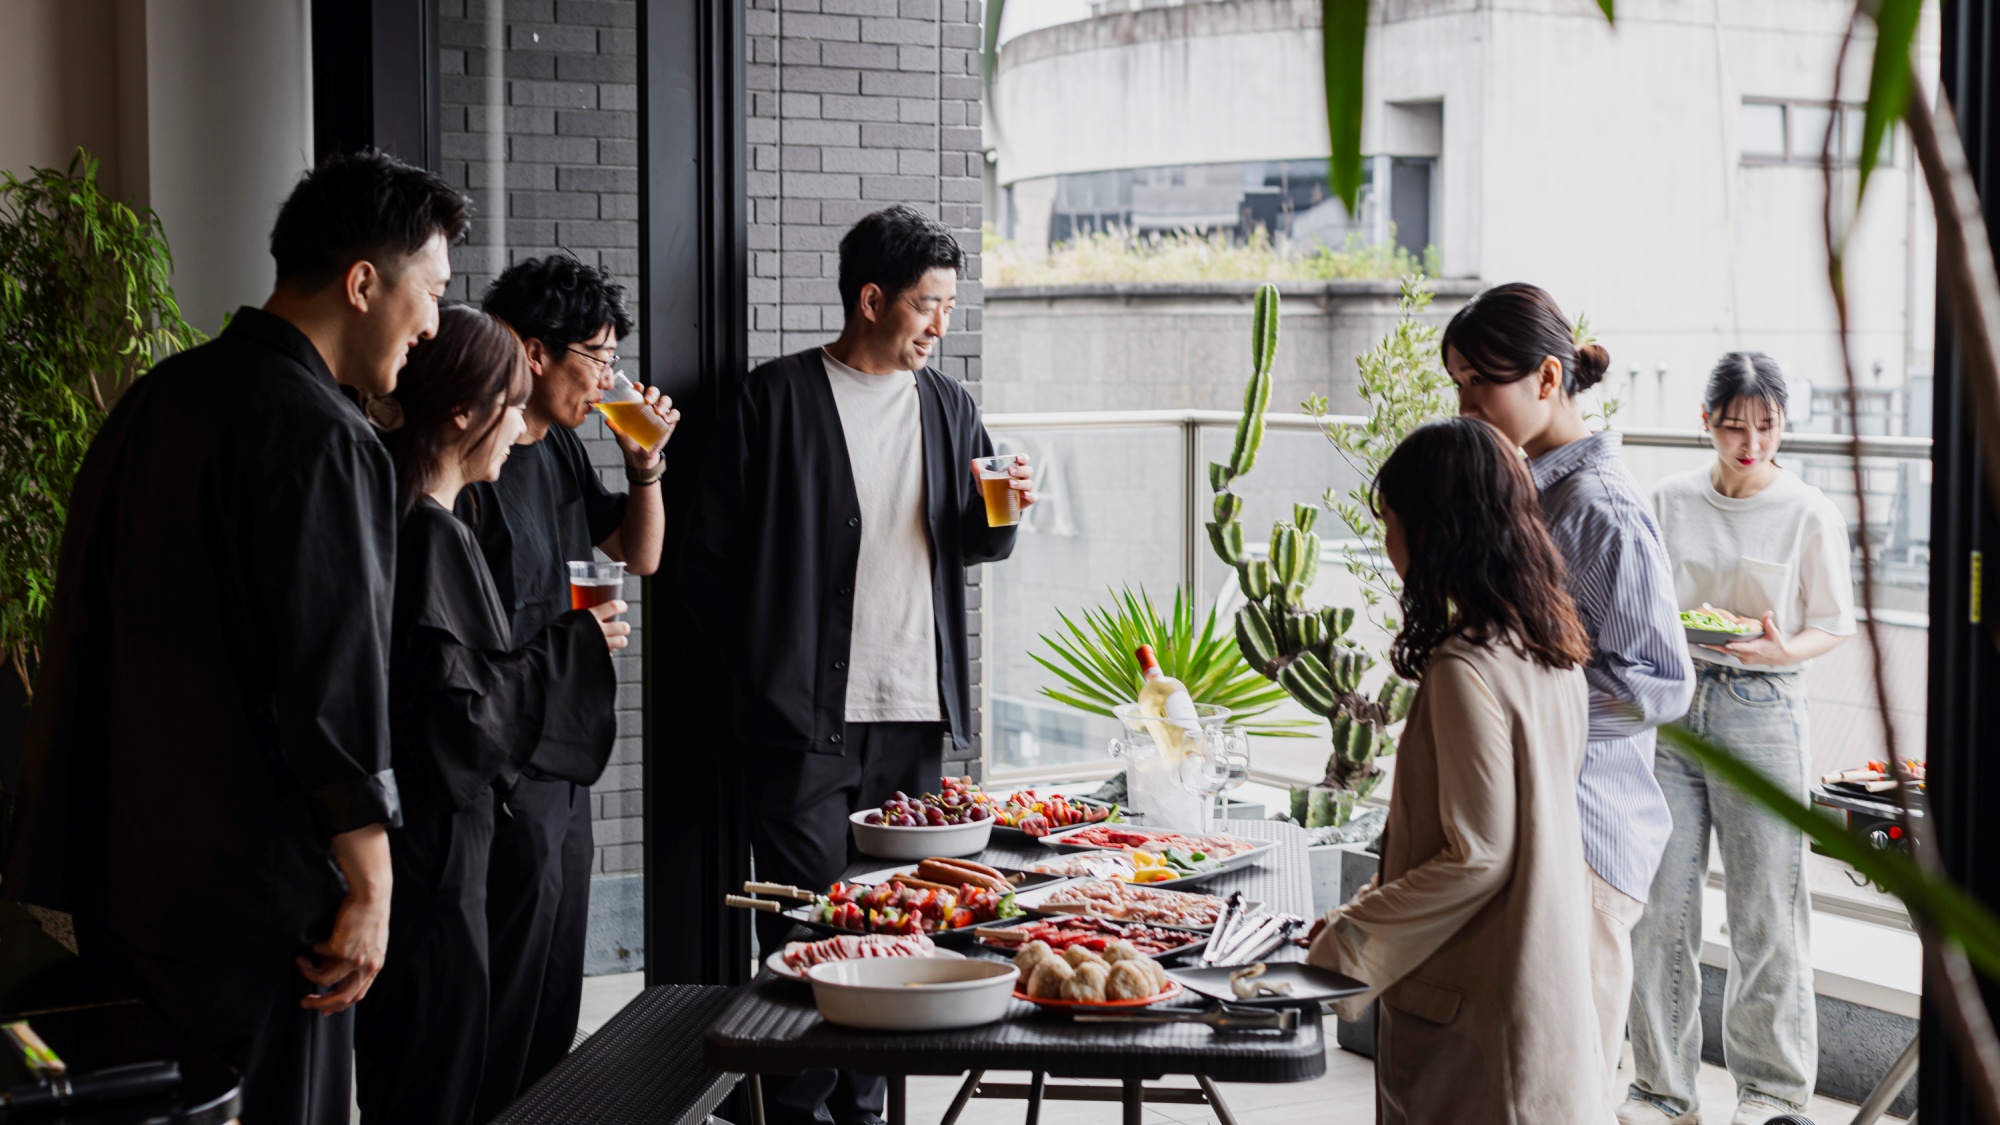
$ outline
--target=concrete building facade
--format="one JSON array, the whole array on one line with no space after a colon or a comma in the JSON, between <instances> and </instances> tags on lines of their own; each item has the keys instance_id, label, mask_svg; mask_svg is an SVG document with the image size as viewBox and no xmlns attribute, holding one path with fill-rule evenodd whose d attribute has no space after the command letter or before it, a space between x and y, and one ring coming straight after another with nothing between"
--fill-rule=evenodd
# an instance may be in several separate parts
<instances>
[{"instance_id":1,"label":"concrete building facade","mask_svg":"<svg viewBox=\"0 0 2000 1125\"><path fill-rule=\"evenodd\" d=\"M1719 353L1743 346L1771 352L1797 377L1827 387L1841 378L1820 228L1824 192L1816 159L1827 124L1845 8L1809 0L1621 2L1615 30L1591 0L1385 0L1372 6L1363 143L1369 182L1353 230L1375 239L1421 213L1445 277L1538 282L1574 314L1582 311L1615 360L1610 388L1628 399L1628 424L1691 426L1700 382ZM1100 14L1004 37L987 129L1002 230L1031 243L1062 224L1061 196L1111 172L1240 167L1246 209L1276 163L1323 160L1329 150L1321 91L1319 5L1311 0L1199 0L1168 5L1093 4ZM1888 145L1848 254L1856 359L1867 384L1895 388L1930 369L1935 237L1919 177L1899 129ZM1850 107L1864 96L1872 44L1864 37L1851 53L1839 100ZM1918 43L1923 72L1936 75L1936 21L1927 16ZM1063 0L1021 0L1017 26L1031 25L1038 10L1076 14ZM1858 152L1858 113L1841 123L1845 157Z\"/></svg>"}]
</instances>

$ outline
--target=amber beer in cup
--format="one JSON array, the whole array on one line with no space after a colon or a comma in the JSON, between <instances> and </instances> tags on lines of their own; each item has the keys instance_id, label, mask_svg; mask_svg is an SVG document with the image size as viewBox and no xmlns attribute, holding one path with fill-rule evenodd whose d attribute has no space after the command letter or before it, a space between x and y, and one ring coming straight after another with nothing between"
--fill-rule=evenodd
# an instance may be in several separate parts
<instances>
[{"instance_id":1,"label":"amber beer in cup","mask_svg":"<svg viewBox=\"0 0 2000 1125\"><path fill-rule=\"evenodd\" d=\"M1012 487L1011 470L1017 462L1014 455L1000 455L979 459L980 481L989 527L1015 526L1020 522L1020 492Z\"/></svg>"},{"instance_id":2,"label":"amber beer in cup","mask_svg":"<svg viewBox=\"0 0 2000 1125\"><path fill-rule=\"evenodd\" d=\"M644 401L644 397L622 372L614 372L611 388L605 391L602 400L594 405L613 429L642 447L649 448L663 440L668 434L666 424L652 405Z\"/></svg>"},{"instance_id":3,"label":"amber beer in cup","mask_svg":"<svg viewBox=\"0 0 2000 1125\"><path fill-rule=\"evenodd\" d=\"M589 609L617 599L621 595L626 563L620 562L573 562L568 562L572 610Z\"/></svg>"}]
</instances>

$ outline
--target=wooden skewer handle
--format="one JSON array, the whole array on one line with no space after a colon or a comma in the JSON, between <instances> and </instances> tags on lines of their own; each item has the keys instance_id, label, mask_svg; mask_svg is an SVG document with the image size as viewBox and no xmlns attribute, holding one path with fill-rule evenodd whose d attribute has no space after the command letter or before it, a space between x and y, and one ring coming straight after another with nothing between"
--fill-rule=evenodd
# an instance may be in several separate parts
<instances>
[{"instance_id":1,"label":"wooden skewer handle","mask_svg":"<svg viewBox=\"0 0 2000 1125\"><path fill-rule=\"evenodd\" d=\"M776 913L782 912L784 908L783 904L775 901L758 899L740 895L725 895L725 902L726 906Z\"/></svg>"},{"instance_id":2,"label":"wooden skewer handle","mask_svg":"<svg viewBox=\"0 0 2000 1125\"><path fill-rule=\"evenodd\" d=\"M1024 928L1009 927L1007 928L978 928L974 930L974 938L991 940L1011 944L1025 944L1027 935Z\"/></svg>"},{"instance_id":3,"label":"wooden skewer handle","mask_svg":"<svg viewBox=\"0 0 2000 1125\"><path fill-rule=\"evenodd\" d=\"M745 894L763 894L789 898L801 901L811 901L817 897L814 893L794 886L751 881L744 884Z\"/></svg>"}]
</instances>

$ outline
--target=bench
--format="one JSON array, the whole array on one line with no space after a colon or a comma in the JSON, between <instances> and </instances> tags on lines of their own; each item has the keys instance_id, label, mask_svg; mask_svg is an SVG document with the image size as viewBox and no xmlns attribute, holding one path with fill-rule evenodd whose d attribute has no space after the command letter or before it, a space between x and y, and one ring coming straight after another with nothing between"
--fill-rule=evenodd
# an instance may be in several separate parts
<instances>
[{"instance_id":1,"label":"bench","mask_svg":"<svg viewBox=\"0 0 2000 1125\"><path fill-rule=\"evenodd\" d=\"M711 1069L701 1061L705 1032L736 996L737 989L716 986L672 985L648 988L492 1121L497 1125L702 1125L737 1084L741 1076Z\"/></svg>"}]
</instances>

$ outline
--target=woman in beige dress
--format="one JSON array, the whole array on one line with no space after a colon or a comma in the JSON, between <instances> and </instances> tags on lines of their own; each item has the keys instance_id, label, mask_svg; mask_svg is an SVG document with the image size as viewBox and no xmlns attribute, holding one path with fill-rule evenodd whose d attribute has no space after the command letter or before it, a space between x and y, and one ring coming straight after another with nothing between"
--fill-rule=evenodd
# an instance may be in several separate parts
<instances>
[{"instance_id":1,"label":"woman in beige dress","mask_svg":"<svg viewBox=\"0 0 2000 1125\"><path fill-rule=\"evenodd\" d=\"M1582 852L1574 783L1587 739L1586 636L1563 585L1563 564L1540 522L1536 490L1516 450L1490 424L1459 417L1418 428L1389 458L1375 481L1375 507L1385 522L1387 554L1403 580L1403 627L1391 650L1396 671L1421 683L1399 748L1379 879L1316 927L1309 960L1368 983L1370 992L1341 1003L1341 1015L1352 1019L1379 997L1376 1045L1378 1120L1386 1125L1598 1125L1609 1120L1589 974L1588 871Z\"/></svg>"}]
</instances>

